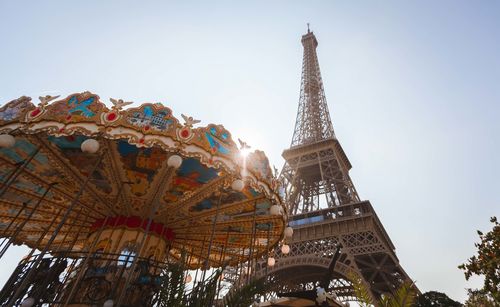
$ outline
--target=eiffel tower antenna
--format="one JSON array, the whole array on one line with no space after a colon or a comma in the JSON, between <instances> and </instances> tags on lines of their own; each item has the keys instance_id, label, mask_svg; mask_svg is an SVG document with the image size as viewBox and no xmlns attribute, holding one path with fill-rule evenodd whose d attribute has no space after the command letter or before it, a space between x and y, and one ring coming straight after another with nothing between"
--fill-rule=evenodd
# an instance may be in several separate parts
<instances>
[{"instance_id":1,"label":"eiffel tower antenna","mask_svg":"<svg viewBox=\"0 0 500 307\"><path fill-rule=\"evenodd\" d=\"M291 147L297 146L333 138L334 134L323 86L316 49L318 45L315 35L310 31L308 22L308 30L307 34L303 35L301 41L304 49L302 71L301 85L299 103L294 132L292 139Z\"/></svg>"},{"instance_id":2,"label":"eiffel tower antenna","mask_svg":"<svg viewBox=\"0 0 500 307\"><path fill-rule=\"evenodd\" d=\"M287 185L287 199L290 213L294 214L322 209L359 201L357 193L348 173L351 167L350 163L335 135L329 112L322 81L316 49L318 45L316 37L308 28L308 33L303 35L301 41L304 49L299 103L294 131L290 148L282 152L286 162L281 174Z\"/></svg>"}]
</instances>

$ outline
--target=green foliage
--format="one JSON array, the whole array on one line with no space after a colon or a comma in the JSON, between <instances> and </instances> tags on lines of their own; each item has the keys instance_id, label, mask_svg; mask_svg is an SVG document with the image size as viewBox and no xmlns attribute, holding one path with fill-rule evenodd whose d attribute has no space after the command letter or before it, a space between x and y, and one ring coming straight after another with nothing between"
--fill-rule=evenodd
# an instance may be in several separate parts
<instances>
[{"instance_id":1,"label":"green foliage","mask_svg":"<svg viewBox=\"0 0 500 307\"><path fill-rule=\"evenodd\" d=\"M167 268L161 275L161 285L158 297L158 306L163 307L180 307L185 306L184 301L185 299L184 294L185 288L184 275L184 271L182 266L175 264L170 264Z\"/></svg>"},{"instance_id":2,"label":"green foliage","mask_svg":"<svg viewBox=\"0 0 500 307\"><path fill-rule=\"evenodd\" d=\"M458 266L458 268L464 270L465 277L467 280L473 275L484 275L484 284L482 289L477 292L490 296L498 304L500 304L500 225L498 222L496 217L492 217L490 220L493 225L493 229L485 234L478 230L477 232L480 238L480 243L475 243L475 247L477 248L477 256L473 255L467 262Z\"/></svg>"},{"instance_id":3,"label":"green foliage","mask_svg":"<svg viewBox=\"0 0 500 307\"><path fill-rule=\"evenodd\" d=\"M415 301L416 297L416 292L413 286L413 283L407 282L403 282L399 287L394 294L389 294L383 298L389 297L388 303L387 307L412 307Z\"/></svg>"},{"instance_id":4,"label":"green foliage","mask_svg":"<svg viewBox=\"0 0 500 307\"><path fill-rule=\"evenodd\" d=\"M222 273L223 269L219 269L212 272L211 276L202 282L198 282L190 291L187 292L185 280L185 268L182 264L184 263L185 254L183 254L180 263L174 264L169 264L160 276L161 280L160 290L157 299L153 305L163 307L201 307L212 306L215 298L218 282Z\"/></svg>"},{"instance_id":5,"label":"green foliage","mask_svg":"<svg viewBox=\"0 0 500 307\"><path fill-rule=\"evenodd\" d=\"M255 296L259 294L263 294L266 289L266 282L262 279L253 279L248 283L242 286L235 291L231 291L226 295L225 300L225 306L229 307L233 307L250 306L254 301Z\"/></svg>"},{"instance_id":6,"label":"green foliage","mask_svg":"<svg viewBox=\"0 0 500 307\"><path fill-rule=\"evenodd\" d=\"M358 299L360 304L362 307L369 306L373 305L373 301L369 290L362 281L360 277L354 273L350 273L348 277L352 283L354 289L355 295Z\"/></svg>"},{"instance_id":7,"label":"green foliage","mask_svg":"<svg viewBox=\"0 0 500 307\"><path fill-rule=\"evenodd\" d=\"M187 306L194 307L201 307L212 306L216 295L217 285L222 272L222 268L213 272L209 278L202 282L198 282L194 287L187 299Z\"/></svg>"},{"instance_id":8,"label":"green foliage","mask_svg":"<svg viewBox=\"0 0 500 307\"><path fill-rule=\"evenodd\" d=\"M418 296L414 307L459 307L463 306L462 304L449 298L446 294L440 292L434 291L430 291Z\"/></svg>"},{"instance_id":9,"label":"green foliage","mask_svg":"<svg viewBox=\"0 0 500 307\"><path fill-rule=\"evenodd\" d=\"M163 307L200 307L213 306L217 293L217 288L223 269L214 270L210 276L203 282L197 282L190 291L186 287L184 278L185 272L184 267L179 264L171 264L161 273L161 285L159 293L153 305ZM231 291L225 298L225 306L230 307L238 307L251 305L256 295L264 293L266 289L264 280L252 280L248 283L235 291Z\"/></svg>"},{"instance_id":10,"label":"green foliage","mask_svg":"<svg viewBox=\"0 0 500 307\"><path fill-rule=\"evenodd\" d=\"M481 291L475 290L470 290L469 288L468 293L469 291L469 296L465 303L465 307L498 307L499 305L495 303L492 297L488 294L486 294Z\"/></svg>"},{"instance_id":11,"label":"green foliage","mask_svg":"<svg viewBox=\"0 0 500 307\"><path fill-rule=\"evenodd\" d=\"M416 297L416 292L413 286L413 283L406 282L402 283L398 289L394 293L390 294L383 295L378 302L374 302L370 294L369 290L362 281L360 277L354 274L350 274L348 277L351 281L357 298L361 306L370 306L375 305L383 307L412 307L415 301Z\"/></svg>"}]
</instances>

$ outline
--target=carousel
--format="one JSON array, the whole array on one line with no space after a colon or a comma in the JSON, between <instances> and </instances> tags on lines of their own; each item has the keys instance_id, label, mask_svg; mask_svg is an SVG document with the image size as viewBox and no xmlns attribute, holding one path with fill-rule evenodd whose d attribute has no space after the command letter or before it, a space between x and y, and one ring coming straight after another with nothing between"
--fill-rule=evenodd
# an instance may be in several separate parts
<instances>
[{"instance_id":1,"label":"carousel","mask_svg":"<svg viewBox=\"0 0 500 307\"><path fill-rule=\"evenodd\" d=\"M286 226L286 213L279 194L279 184L273 175L267 158L262 151L251 151L243 141L238 147L224 126L211 124L205 127L195 127L199 121L182 114L183 123L173 116L172 110L157 103L122 109L131 102L111 99L112 107L106 107L95 94L86 92L71 95L64 99L48 96L40 98L40 104L34 105L29 97L22 97L6 104L0 110L0 258L14 245L25 245L30 249L28 254L21 260L0 292L0 306L159 306L160 291L167 286L164 278L174 264L182 268L186 283L192 282L191 272L200 272L200 282L215 269L229 266L246 268L247 272L283 239ZM190 288L185 286L185 296Z\"/></svg>"}]
</instances>

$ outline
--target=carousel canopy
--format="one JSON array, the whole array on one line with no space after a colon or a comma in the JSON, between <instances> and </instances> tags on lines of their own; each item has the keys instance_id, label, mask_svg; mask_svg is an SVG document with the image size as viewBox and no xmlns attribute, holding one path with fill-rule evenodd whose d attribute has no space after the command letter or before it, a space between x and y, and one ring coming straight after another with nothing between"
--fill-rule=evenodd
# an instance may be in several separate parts
<instances>
[{"instance_id":1,"label":"carousel canopy","mask_svg":"<svg viewBox=\"0 0 500 307\"><path fill-rule=\"evenodd\" d=\"M109 108L95 94L84 92L59 100L55 97L40 97L41 103L36 107L28 97L21 97L0 108L0 205L0 232L3 237L15 236L15 243L41 248L45 246L54 229L73 201L77 203L48 250L53 253L70 249L74 252L87 251L89 237L101 229L134 229L148 232L168 242L168 257L179 258L184 252L189 258L189 266L195 268L207 263L211 266L234 263L261 255L282 239L286 215L267 159L263 152L257 150L243 156L224 126L211 124L205 127L193 127L198 121L183 115L184 124L174 117L171 110L158 103L147 103L135 108L121 109L129 103L112 99L113 107ZM25 221L21 228L12 226L14 219L16 226ZM7 183L19 172L12 184ZM282 214L275 214L278 205ZM84 191L77 197L82 186Z\"/></svg>"}]
</instances>

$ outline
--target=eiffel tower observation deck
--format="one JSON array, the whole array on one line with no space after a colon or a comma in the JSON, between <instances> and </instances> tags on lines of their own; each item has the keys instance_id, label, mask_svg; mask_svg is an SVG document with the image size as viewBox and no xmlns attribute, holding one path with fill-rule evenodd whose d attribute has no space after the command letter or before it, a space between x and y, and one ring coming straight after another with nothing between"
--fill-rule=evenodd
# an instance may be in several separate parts
<instances>
[{"instance_id":1,"label":"eiffel tower observation deck","mask_svg":"<svg viewBox=\"0 0 500 307\"><path fill-rule=\"evenodd\" d=\"M395 252L395 247L372 206L368 200L361 200L349 176L349 171L352 167L334 131L324 91L316 49L318 42L313 32L309 30L301 39L304 50L299 104L294 131L290 148L285 150L282 155L286 161L280 176L285 188L285 198L289 216L289 225L294 229L293 236L286 241L290 251L286 254L287 248L274 250L275 266L269 267L262 263L256 274L273 280L273 293L313 289L319 280L326 274L332 276L329 288L342 300L355 300L351 282L348 277L353 274L357 275L370 290L372 297L376 298L383 294L392 292L404 281L410 281L409 277L400 265ZM334 272L327 272L332 257L337 246L342 246L342 253L334 268Z\"/></svg>"}]
</instances>

